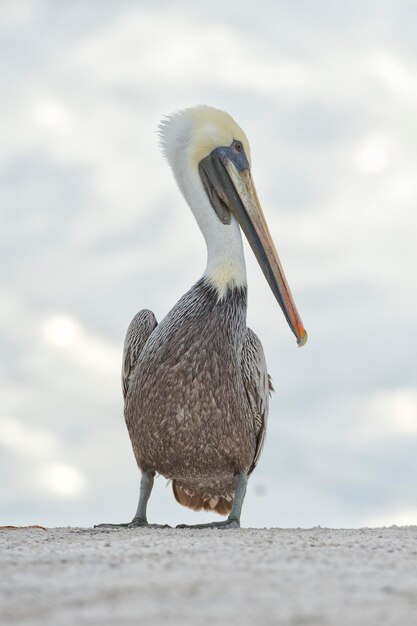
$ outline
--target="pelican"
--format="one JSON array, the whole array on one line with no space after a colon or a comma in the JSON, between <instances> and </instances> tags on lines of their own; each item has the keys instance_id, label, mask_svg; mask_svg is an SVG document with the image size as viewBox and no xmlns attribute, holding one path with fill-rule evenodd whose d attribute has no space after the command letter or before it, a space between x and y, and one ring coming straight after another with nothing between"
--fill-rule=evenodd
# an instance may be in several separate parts
<instances>
[{"instance_id":1,"label":"pelican","mask_svg":"<svg viewBox=\"0 0 417 626\"><path fill-rule=\"evenodd\" d=\"M246 326L247 282L241 231L246 236L270 287L299 345L306 344L307 335L295 305L258 199L251 173L250 147L245 133L228 113L205 105L181 110L164 118L159 128L162 149L184 198L193 212L207 245L207 266L202 276L176 304L159 324L151 310L142 310L136 314L128 328L124 346L122 373L122 385L125 404L125 418L136 461L142 473L138 507L133 520L126 524L100 524L106 526L148 527L147 507L156 472L172 480L173 494L180 504L195 510L214 511L228 518L210 523L179 527L230 529L240 527L241 511L249 477L258 462L265 438L270 394L272 387L261 342L253 331Z\"/></svg>"}]
</instances>

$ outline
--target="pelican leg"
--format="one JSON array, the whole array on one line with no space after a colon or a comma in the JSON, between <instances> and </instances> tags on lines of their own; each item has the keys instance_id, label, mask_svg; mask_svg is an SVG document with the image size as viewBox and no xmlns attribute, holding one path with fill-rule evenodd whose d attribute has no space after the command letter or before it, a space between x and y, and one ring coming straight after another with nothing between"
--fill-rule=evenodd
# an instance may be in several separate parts
<instances>
[{"instance_id":1,"label":"pelican leg","mask_svg":"<svg viewBox=\"0 0 417 626\"><path fill-rule=\"evenodd\" d=\"M153 471L147 471L142 473L140 488L139 500L136 513L132 521L128 523L113 524L105 523L94 526L96 528L132 528L141 527L164 528L168 528L168 525L164 525L148 524L146 512L147 510L147 504L153 488L155 472Z\"/></svg>"},{"instance_id":2,"label":"pelican leg","mask_svg":"<svg viewBox=\"0 0 417 626\"><path fill-rule=\"evenodd\" d=\"M177 526L177 528L184 529L184 528L199 529L209 528L226 529L240 528L240 519L242 507L247 487L248 478L246 472L240 472L234 476L235 494L232 508L227 520L202 524L190 525L182 524Z\"/></svg>"}]
</instances>

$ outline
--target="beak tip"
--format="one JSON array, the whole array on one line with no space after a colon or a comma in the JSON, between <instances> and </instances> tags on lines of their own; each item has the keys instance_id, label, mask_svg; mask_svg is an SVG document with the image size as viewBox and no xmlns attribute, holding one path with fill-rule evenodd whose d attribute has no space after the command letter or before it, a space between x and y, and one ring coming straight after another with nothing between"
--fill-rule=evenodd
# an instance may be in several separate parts
<instances>
[{"instance_id":1,"label":"beak tip","mask_svg":"<svg viewBox=\"0 0 417 626\"><path fill-rule=\"evenodd\" d=\"M304 334L297 339L297 343L300 348L304 346L307 342L308 338L307 332L305 331L304 330Z\"/></svg>"}]
</instances>

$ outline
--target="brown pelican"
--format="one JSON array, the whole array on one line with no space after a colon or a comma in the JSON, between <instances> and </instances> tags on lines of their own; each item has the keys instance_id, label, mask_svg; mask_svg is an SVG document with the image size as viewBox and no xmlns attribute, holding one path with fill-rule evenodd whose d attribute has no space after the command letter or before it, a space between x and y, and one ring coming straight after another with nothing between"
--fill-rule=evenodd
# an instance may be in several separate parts
<instances>
[{"instance_id":1,"label":"brown pelican","mask_svg":"<svg viewBox=\"0 0 417 626\"><path fill-rule=\"evenodd\" d=\"M197 525L196 527L235 528L240 526L240 516L248 478L257 463L264 443L271 385L261 342L253 331L246 327L247 289L241 229L245 235L299 345L305 345L307 335L295 306L257 196L251 175L249 143L244 133L228 113L208 106L200 106L176 112L164 119L160 126L161 144L181 192L189 205L205 238L208 254L207 266L202 277L177 303L159 325L151 311L142 309L133 319L128 329L124 346L122 377L126 423L138 465L142 472L138 509L131 523L100 526L148 526L146 511L156 472L171 479L175 497L179 503L195 510L210 510L228 516L226 520Z\"/></svg>"}]
</instances>

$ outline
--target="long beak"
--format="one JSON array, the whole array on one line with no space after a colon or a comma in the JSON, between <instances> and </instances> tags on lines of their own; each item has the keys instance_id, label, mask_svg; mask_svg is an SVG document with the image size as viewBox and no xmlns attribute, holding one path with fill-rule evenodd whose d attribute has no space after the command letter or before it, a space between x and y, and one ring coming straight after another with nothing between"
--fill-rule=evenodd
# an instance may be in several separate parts
<instances>
[{"instance_id":1,"label":"long beak","mask_svg":"<svg viewBox=\"0 0 417 626\"><path fill-rule=\"evenodd\" d=\"M238 169L225 151L220 149L216 155L212 153L210 161L205 163L200 173L205 170L206 181L202 175L203 183L207 190L207 177L211 182L209 196L216 211L222 221L228 223L224 217L224 210L226 206L235 217L248 240L269 285L284 314L287 321L296 338L299 348L306 344L308 337L296 307L260 204L249 168Z\"/></svg>"}]
</instances>

